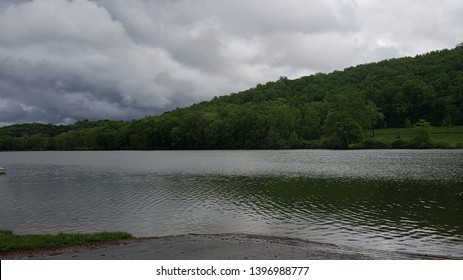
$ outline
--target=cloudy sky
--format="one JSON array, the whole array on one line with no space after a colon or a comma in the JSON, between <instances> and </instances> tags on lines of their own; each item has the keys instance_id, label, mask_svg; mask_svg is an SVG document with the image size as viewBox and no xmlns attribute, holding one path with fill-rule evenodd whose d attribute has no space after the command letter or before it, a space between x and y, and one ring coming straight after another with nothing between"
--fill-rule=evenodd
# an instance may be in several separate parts
<instances>
[{"instance_id":1,"label":"cloudy sky","mask_svg":"<svg viewBox=\"0 0 463 280\"><path fill-rule=\"evenodd\" d=\"M437 49L452 48L463 41L463 0L219 0L33 0L0 0L0 125L37 121L41 122L66 123L81 119L108 119L127 120L160 113L178 107L187 106L213 97L243 90L283 76L294 78L319 72L329 72L357 64L404 56L411 56Z\"/></svg>"}]
</instances>

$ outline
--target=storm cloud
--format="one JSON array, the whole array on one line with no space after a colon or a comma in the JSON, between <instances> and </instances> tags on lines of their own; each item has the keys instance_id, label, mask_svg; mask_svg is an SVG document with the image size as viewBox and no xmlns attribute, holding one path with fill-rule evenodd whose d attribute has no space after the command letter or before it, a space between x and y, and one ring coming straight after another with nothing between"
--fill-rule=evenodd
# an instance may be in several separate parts
<instances>
[{"instance_id":1,"label":"storm cloud","mask_svg":"<svg viewBox=\"0 0 463 280\"><path fill-rule=\"evenodd\" d=\"M351 0L289 0L285 1L269 0L156 0L94 0L35 0L31 1L0 1L0 125L36 121L41 122L66 123L81 119L114 119L127 120L155 114L247 88L284 76L295 78L317 72L328 72L349 66L394 57L414 55L437 49L452 48L463 41L463 2L456 0L395 0L391 1Z\"/></svg>"}]
</instances>

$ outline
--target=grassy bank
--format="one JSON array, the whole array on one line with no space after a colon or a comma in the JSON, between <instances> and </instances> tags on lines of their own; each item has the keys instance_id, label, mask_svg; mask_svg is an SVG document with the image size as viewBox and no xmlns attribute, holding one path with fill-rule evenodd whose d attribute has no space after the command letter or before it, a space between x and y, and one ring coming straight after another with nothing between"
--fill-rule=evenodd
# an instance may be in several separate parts
<instances>
[{"instance_id":1,"label":"grassy bank","mask_svg":"<svg viewBox=\"0 0 463 280\"><path fill-rule=\"evenodd\" d=\"M96 244L109 241L130 239L134 238L131 234L123 232L104 232L88 234L78 234L60 233L55 235L49 234L33 234L17 235L12 233L14 232L7 230L0 230L0 254L4 253L17 252L39 249L54 249L67 246Z\"/></svg>"},{"instance_id":2,"label":"grassy bank","mask_svg":"<svg viewBox=\"0 0 463 280\"><path fill-rule=\"evenodd\" d=\"M415 144L413 144L416 133L415 128L386 128L384 129L376 129L373 137L371 131L367 132L365 141L373 141L376 143L384 144L385 148L401 148L394 146L402 143L404 147L410 146L410 148L417 148ZM455 126L451 127L430 127L426 128L432 144L431 147L442 148L463 148L463 126Z\"/></svg>"}]
</instances>

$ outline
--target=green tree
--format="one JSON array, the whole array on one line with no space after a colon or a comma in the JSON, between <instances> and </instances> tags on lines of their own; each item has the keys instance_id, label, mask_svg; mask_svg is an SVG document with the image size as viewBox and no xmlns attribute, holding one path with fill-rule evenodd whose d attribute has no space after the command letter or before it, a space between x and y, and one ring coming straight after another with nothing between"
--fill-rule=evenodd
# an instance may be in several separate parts
<instances>
[{"instance_id":1,"label":"green tree","mask_svg":"<svg viewBox=\"0 0 463 280\"><path fill-rule=\"evenodd\" d=\"M279 149L284 147L284 142L280 135L276 132L274 130L270 129L268 132L267 141L267 148L272 149Z\"/></svg>"},{"instance_id":2,"label":"green tree","mask_svg":"<svg viewBox=\"0 0 463 280\"><path fill-rule=\"evenodd\" d=\"M360 126L349 114L340 112L330 112L327 117L324 124L324 134L329 137L334 135L339 138L341 142L341 147L339 148L344 148L351 144L360 142L362 140L363 136L362 130Z\"/></svg>"},{"instance_id":3,"label":"green tree","mask_svg":"<svg viewBox=\"0 0 463 280\"><path fill-rule=\"evenodd\" d=\"M404 122L404 127L408 129L409 129L413 126L412 125L409 119L407 117Z\"/></svg>"},{"instance_id":4,"label":"green tree","mask_svg":"<svg viewBox=\"0 0 463 280\"><path fill-rule=\"evenodd\" d=\"M419 119L415 124L416 127L427 128L431 127L431 124L427 121L424 119Z\"/></svg>"},{"instance_id":5,"label":"green tree","mask_svg":"<svg viewBox=\"0 0 463 280\"><path fill-rule=\"evenodd\" d=\"M303 117L301 118L300 127L300 131L299 133L301 138L306 140L310 140L317 139L320 137L321 133L320 128L321 130L321 119L319 115L319 113L317 109L311 106L310 105L303 113Z\"/></svg>"},{"instance_id":6,"label":"green tree","mask_svg":"<svg viewBox=\"0 0 463 280\"><path fill-rule=\"evenodd\" d=\"M384 120L384 114L380 112L376 105L371 101L368 101L366 105L365 106L366 112L369 122L369 128L370 128L372 132L372 136L375 136L374 129L378 124L380 121Z\"/></svg>"},{"instance_id":7,"label":"green tree","mask_svg":"<svg viewBox=\"0 0 463 280\"><path fill-rule=\"evenodd\" d=\"M449 132L449 127L453 126L452 125L452 119L450 115L451 114L446 114L444 117L443 122L442 120L442 125L446 127L446 131L448 135Z\"/></svg>"},{"instance_id":8,"label":"green tree","mask_svg":"<svg viewBox=\"0 0 463 280\"><path fill-rule=\"evenodd\" d=\"M412 142L417 146L415 147L420 147L424 148L429 147L432 143L431 136L430 138L429 131L424 127L417 127L415 128L414 129L414 135L412 139Z\"/></svg>"},{"instance_id":9,"label":"green tree","mask_svg":"<svg viewBox=\"0 0 463 280\"><path fill-rule=\"evenodd\" d=\"M422 148L426 148L431 146L432 142L429 132L430 123L423 119L420 119L416 124L415 122L415 126L413 129L414 135L412 139L412 141L417 147Z\"/></svg>"}]
</instances>

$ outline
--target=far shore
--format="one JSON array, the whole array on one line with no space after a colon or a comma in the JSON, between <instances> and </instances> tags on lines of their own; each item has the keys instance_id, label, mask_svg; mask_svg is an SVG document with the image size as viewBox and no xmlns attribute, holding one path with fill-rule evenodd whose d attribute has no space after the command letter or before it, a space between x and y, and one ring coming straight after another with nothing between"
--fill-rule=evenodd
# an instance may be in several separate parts
<instances>
[{"instance_id":1,"label":"far shore","mask_svg":"<svg viewBox=\"0 0 463 280\"><path fill-rule=\"evenodd\" d=\"M373 250L337 245L326 243L313 242L299 239L249 234L208 234L202 235L191 234L185 235L129 239L129 240L112 241L96 245L74 246L57 249L50 249L36 250L17 253L5 253L0 255L0 259L4 260L11 259L80 260L173 260L177 259L190 260L199 260L203 259L214 260L228 260L253 259L257 260L280 259L341 260L366 260L370 259L393 260L400 259L404 260L421 259L459 259L458 257L429 254L421 254L405 252Z\"/></svg>"}]
</instances>

